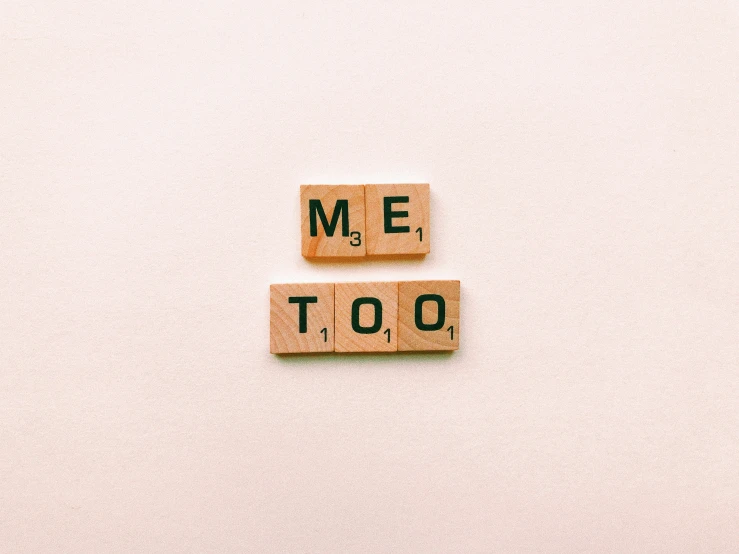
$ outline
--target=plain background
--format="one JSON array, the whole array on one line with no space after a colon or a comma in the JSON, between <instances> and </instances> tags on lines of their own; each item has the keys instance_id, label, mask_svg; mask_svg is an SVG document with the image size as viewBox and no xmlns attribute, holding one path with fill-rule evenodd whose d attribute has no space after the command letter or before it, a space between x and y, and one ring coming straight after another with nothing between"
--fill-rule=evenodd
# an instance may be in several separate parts
<instances>
[{"instance_id":1,"label":"plain background","mask_svg":"<svg viewBox=\"0 0 739 554\"><path fill-rule=\"evenodd\" d=\"M4 0L0 9L0 548L6 552L243 552L257 553L736 552L739 515L739 7L735 1L502 2L113 2ZM268 354L268 284L276 282L417 279L454 277L462 281L461 351L453 355L330 356L281 359ZM299 257L299 183L431 182L433 252L424 260L314 264Z\"/></svg>"}]
</instances>

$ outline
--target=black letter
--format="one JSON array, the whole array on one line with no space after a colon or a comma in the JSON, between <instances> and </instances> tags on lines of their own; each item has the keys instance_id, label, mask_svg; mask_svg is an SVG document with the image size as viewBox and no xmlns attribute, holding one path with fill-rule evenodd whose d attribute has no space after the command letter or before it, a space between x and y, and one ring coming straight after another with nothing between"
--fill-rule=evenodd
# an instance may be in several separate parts
<instances>
[{"instance_id":1,"label":"black letter","mask_svg":"<svg viewBox=\"0 0 739 554\"><path fill-rule=\"evenodd\" d=\"M395 217L408 217L408 211L392 211L392 203L409 203L409 196L394 196L392 197L384 197L384 227L385 233L410 233L410 226L393 226L392 219Z\"/></svg>"},{"instance_id":2,"label":"black letter","mask_svg":"<svg viewBox=\"0 0 739 554\"><path fill-rule=\"evenodd\" d=\"M331 222L329 223L321 202L319 199L309 199L310 236L318 236L317 228L316 213L320 218L327 237L333 237L340 215L343 214L342 221L342 236L349 236L349 211L348 200L337 200L335 206Z\"/></svg>"},{"instance_id":3,"label":"black letter","mask_svg":"<svg viewBox=\"0 0 739 554\"><path fill-rule=\"evenodd\" d=\"M312 303L317 303L319 299L315 296L306 296L304 297L289 297L289 303L295 303L299 304L299 333L307 333L307 304Z\"/></svg>"},{"instance_id":4,"label":"black letter","mask_svg":"<svg viewBox=\"0 0 739 554\"><path fill-rule=\"evenodd\" d=\"M382 305L379 299L371 297L361 297L354 300L352 307L352 318L351 316L352 327L355 332L361 334L372 334L378 332L382 325ZM375 308L375 317L373 325L369 327L364 327L360 326L360 318L359 309L362 304L372 304Z\"/></svg>"},{"instance_id":5,"label":"black letter","mask_svg":"<svg viewBox=\"0 0 739 554\"><path fill-rule=\"evenodd\" d=\"M415 324L418 329L424 331L433 331L441 329L443 327L445 320L445 301L442 296L434 294L425 294L418 297L415 304ZM438 306L437 322L432 324L424 324L422 309L425 301L435 301Z\"/></svg>"}]
</instances>

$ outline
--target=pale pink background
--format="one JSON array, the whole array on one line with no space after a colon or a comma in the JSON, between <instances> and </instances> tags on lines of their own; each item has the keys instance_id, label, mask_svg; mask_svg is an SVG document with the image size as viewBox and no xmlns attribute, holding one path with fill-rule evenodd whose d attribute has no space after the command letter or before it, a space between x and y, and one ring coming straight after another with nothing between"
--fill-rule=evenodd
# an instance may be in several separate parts
<instances>
[{"instance_id":1,"label":"pale pink background","mask_svg":"<svg viewBox=\"0 0 739 554\"><path fill-rule=\"evenodd\" d=\"M739 530L739 13L736 1L500 2L112 2L3 0L0 11L0 550L6 552L488 553L493 552L736 552ZM461 351L451 356L355 356L279 359L268 354L268 284L272 282L459 278L463 284ZM298 187L301 182L388 182L431 182L433 252L425 261L315 265L299 256Z\"/></svg>"}]
</instances>

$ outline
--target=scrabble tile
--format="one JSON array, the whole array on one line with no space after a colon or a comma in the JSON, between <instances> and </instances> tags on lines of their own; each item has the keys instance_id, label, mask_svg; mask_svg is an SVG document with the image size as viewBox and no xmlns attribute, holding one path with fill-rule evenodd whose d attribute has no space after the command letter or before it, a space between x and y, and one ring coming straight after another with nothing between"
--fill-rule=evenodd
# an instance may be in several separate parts
<instances>
[{"instance_id":1,"label":"scrabble tile","mask_svg":"<svg viewBox=\"0 0 739 554\"><path fill-rule=\"evenodd\" d=\"M366 282L362 283L335 283L335 329L336 333L335 352L376 352L397 350L398 294L398 282Z\"/></svg>"},{"instance_id":2,"label":"scrabble tile","mask_svg":"<svg viewBox=\"0 0 739 554\"><path fill-rule=\"evenodd\" d=\"M399 283L398 351L456 350L459 346L460 304L460 282L455 280L443 281L412 281Z\"/></svg>"},{"instance_id":3,"label":"scrabble tile","mask_svg":"<svg viewBox=\"0 0 739 554\"><path fill-rule=\"evenodd\" d=\"M366 254L364 185L300 185L302 254L305 258L321 257L360 257Z\"/></svg>"},{"instance_id":4,"label":"scrabble tile","mask_svg":"<svg viewBox=\"0 0 739 554\"><path fill-rule=\"evenodd\" d=\"M319 283L317 284L276 284L270 286L270 351L277 354L292 353L332 352L334 348L334 283Z\"/></svg>"},{"instance_id":5,"label":"scrabble tile","mask_svg":"<svg viewBox=\"0 0 739 554\"><path fill-rule=\"evenodd\" d=\"M365 186L366 221L367 233L367 255L375 255L426 254L430 252L430 193L428 184L376 184Z\"/></svg>"}]
</instances>

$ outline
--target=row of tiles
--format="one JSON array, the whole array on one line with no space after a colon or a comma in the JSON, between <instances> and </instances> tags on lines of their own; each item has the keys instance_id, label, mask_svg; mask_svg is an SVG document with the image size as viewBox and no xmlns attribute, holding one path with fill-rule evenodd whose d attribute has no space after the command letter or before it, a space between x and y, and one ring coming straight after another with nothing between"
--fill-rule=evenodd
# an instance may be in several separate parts
<instances>
[{"instance_id":1,"label":"row of tiles","mask_svg":"<svg viewBox=\"0 0 739 554\"><path fill-rule=\"evenodd\" d=\"M428 184L379 184L375 185L300 185L302 255L307 258L322 257L357 257L381 255L422 255L430 252L430 211L429 204L430 188Z\"/></svg>"},{"instance_id":2,"label":"row of tiles","mask_svg":"<svg viewBox=\"0 0 739 554\"><path fill-rule=\"evenodd\" d=\"M445 351L458 349L460 333L460 282L455 280L427 281L287 284L274 284L270 286L270 351L275 354L333 352Z\"/></svg>"}]
</instances>

